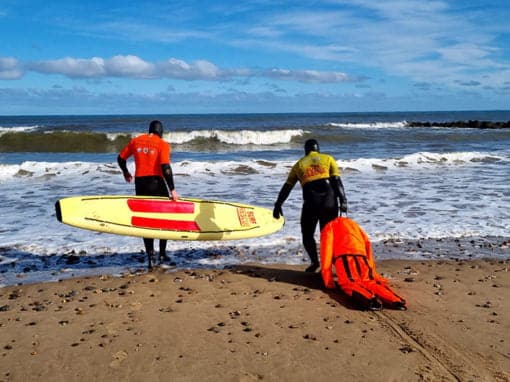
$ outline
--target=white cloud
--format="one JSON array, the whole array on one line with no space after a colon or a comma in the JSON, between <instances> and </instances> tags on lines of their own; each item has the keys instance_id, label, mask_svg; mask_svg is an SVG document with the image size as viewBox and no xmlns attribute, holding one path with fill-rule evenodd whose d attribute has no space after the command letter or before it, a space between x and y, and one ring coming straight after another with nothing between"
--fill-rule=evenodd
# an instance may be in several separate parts
<instances>
[{"instance_id":1,"label":"white cloud","mask_svg":"<svg viewBox=\"0 0 510 382\"><path fill-rule=\"evenodd\" d=\"M340 72L323 72L312 70L299 70L277 69L272 69L264 72L263 76L271 78L295 81L301 82L316 83L338 83L352 81L355 79L350 78L347 74Z\"/></svg>"},{"instance_id":2,"label":"white cloud","mask_svg":"<svg viewBox=\"0 0 510 382\"><path fill-rule=\"evenodd\" d=\"M491 24L490 19L496 14L489 8L467 6L463 3L450 1L394 0L377 1L369 0L329 0L305 11L291 10L258 20L249 31L270 29L272 34L268 39L262 34L248 34L246 39L237 38L231 42L237 46L248 46L283 52L289 52L310 58L361 66L368 74L370 70L382 70L387 74L402 76L414 81L438 81L452 85L474 81L483 82L482 75L497 70L502 74L510 65L505 55L509 48L497 39L509 32L505 23ZM422 72L424 66L434 71Z\"/></svg>"},{"instance_id":3,"label":"white cloud","mask_svg":"<svg viewBox=\"0 0 510 382\"><path fill-rule=\"evenodd\" d=\"M158 76L190 80L212 80L222 78L221 70L217 66L210 62L204 60L200 60L190 64L182 60L171 58L169 60L156 64L156 71Z\"/></svg>"},{"instance_id":4,"label":"white cloud","mask_svg":"<svg viewBox=\"0 0 510 382\"><path fill-rule=\"evenodd\" d=\"M466 64L471 65L476 65L482 63L486 64L486 59L494 49L493 48L481 46L470 43L461 43L453 45L437 49L437 50L447 62Z\"/></svg>"},{"instance_id":5,"label":"white cloud","mask_svg":"<svg viewBox=\"0 0 510 382\"><path fill-rule=\"evenodd\" d=\"M0 80L14 80L18 79L22 77L24 73L22 66L19 61L14 58L10 57L0 57Z\"/></svg>"},{"instance_id":6,"label":"white cloud","mask_svg":"<svg viewBox=\"0 0 510 382\"><path fill-rule=\"evenodd\" d=\"M393 19L400 19L410 21L409 17L413 18L427 16L432 13L436 14L448 10L448 4L443 1L432 1L410 0L388 0L380 2L376 2L369 0L351 0L350 3L373 9L378 11L387 17Z\"/></svg>"},{"instance_id":7,"label":"white cloud","mask_svg":"<svg viewBox=\"0 0 510 382\"><path fill-rule=\"evenodd\" d=\"M51 74L58 74L73 78L91 78L114 77L145 78L150 78L155 76L154 69L154 65L147 62L133 55L122 56L118 55L108 59L104 59L99 57L95 57L88 59L68 57L61 59L28 63L27 67L32 70L40 73Z\"/></svg>"},{"instance_id":8,"label":"white cloud","mask_svg":"<svg viewBox=\"0 0 510 382\"><path fill-rule=\"evenodd\" d=\"M66 58L55 60L34 62L27 64L27 68L37 72L48 74L61 74L71 78L95 78L104 76L106 74L104 58L94 57L90 59L81 59L66 57Z\"/></svg>"},{"instance_id":9,"label":"white cloud","mask_svg":"<svg viewBox=\"0 0 510 382\"><path fill-rule=\"evenodd\" d=\"M464 82L460 81L456 81L459 85L467 87L477 87L481 85L481 83L477 81L476 81L473 80Z\"/></svg>"},{"instance_id":10,"label":"white cloud","mask_svg":"<svg viewBox=\"0 0 510 382\"><path fill-rule=\"evenodd\" d=\"M276 91L239 91L235 89L227 89L222 92L198 91L180 91L170 88L160 92L135 93L131 92L93 91L83 87L55 87L50 89L16 88L0 88L0 114L26 114L43 113L50 109L53 113L70 114L100 114L123 113L127 110L132 113L199 113L220 112L224 113L239 112L290 112L361 111L390 109L397 104L404 110L440 110L466 108L476 109L483 105L489 105L494 109L504 109L508 104L508 98L497 96L487 97L486 93L477 92L473 84L467 84L462 89L472 89L470 93L463 92L461 97L456 93L434 92L434 97L423 97L423 93L411 96L394 96L379 92L326 92L314 91L297 93ZM505 88L500 89L500 95L509 95L510 87L507 81Z\"/></svg>"},{"instance_id":11,"label":"white cloud","mask_svg":"<svg viewBox=\"0 0 510 382\"><path fill-rule=\"evenodd\" d=\"M258 27L248 28L246 32L251 35L267 38L274 38L279 37L281 36L281 32L271 26L267 25L268 26L262 26Z\"/></svg>"},{"instance_id":12,"label":"white cloud","mask_svg":"<svg viewBox=\"0 0 510 382\"><path fill-rule=\"evenodd\" d=\"M107 60L103 60L105 69L105 75L109 76L122 77L145 78L151 78L154 74L154 65L145 61L138 57L133 55L122 56L118 55Z\"/></svg>"},{"instance_id":13,"label":"white cloud","mask_svg":"<svg viewBox=\"0 0 510 382\"><path fill-rule=\"evenodd\" d=\"M133 55L118 55L111 58L94 57L89 59L68 57L60 59L27 63L25 68L39 73L61 75L74 79L95 79L111 77L116 77L142 79L151 79L166 78L190 81L200 80L211 81L224 81L245 78L257 77L306 83L331 83L354 82L363 81L358 77L352 77L343 72L308 70L295 70L280 68L254 70L247 68L222 69L213 63L205 60L199 60L189 63L183 60L172 58L165 61L152 63ZM0 59L0 78L8 78L15 79L22 77L23 71L14 72L22 66L17 60L10 58Z\"/></svg>"}]
</instances>

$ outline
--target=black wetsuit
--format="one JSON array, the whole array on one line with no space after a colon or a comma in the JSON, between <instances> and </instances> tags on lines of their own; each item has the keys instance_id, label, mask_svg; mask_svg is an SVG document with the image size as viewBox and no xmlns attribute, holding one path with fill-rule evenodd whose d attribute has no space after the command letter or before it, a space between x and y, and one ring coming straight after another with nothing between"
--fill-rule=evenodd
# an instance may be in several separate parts
<instances>
[{"instance_id":1,"label":"black wetsuit","mask_svg":"<svg viewBox=\"0 0 510 382\"><path fill-rule=\"evenodd\" d=\"M319 261L316 242L314 236L318 222L321 229L330 221L338 217L339 205L341 211L347 212L347 200L336 161L331 156L314 151L308 153L293 166L285 183L281 189L272 215L277 219L282 213L282 205L289 195L297 180L302 184L304 201L301 216L301 228L303 244L312 262L310 270L318 267Z\"/></svg>"},{"instance_id":2,"label":"black wetsuit","mask_svg":"<svg viewBox=\"0 0 510 382\"><path fill-rule=\"evenodd\" d=\"M142 176L140 177L135 177L135 189L136 195L155 196L169 197L169 194L165 180L160 176Z\"/></svg>"},{"instance_id":3,"label":"black wetsuit","mask_svg":"<svg viewBox=\"0 0 510 382\"><path fill-rule=\"evenodd\" d=\"M160 176L143 176L139 177L135 177L135 191L136 195L145 196L154 196L169 197L169 193L164 179ZM143 238L144 245L146 249L147 253L154 253L154 239L150 238ZM166 256L167 240L161 239L159 241L159 252L160 256Z\"/></svg>"},{"instance_id":4,"label":"black wetsuit","mask_svg":"<svg viewBox=\"0 0 510 382\"><path fill-rule=\"evenodd\" d=\"M317 244L314 236L318 222L321 230L329 222L335 219L338 215L339 208L338 199L329 179L320 179L305 184L303 187L303 204L300 223L301 223L302 240L304 247L313 263L318 263Z\"/></svg>"}]
</instances>

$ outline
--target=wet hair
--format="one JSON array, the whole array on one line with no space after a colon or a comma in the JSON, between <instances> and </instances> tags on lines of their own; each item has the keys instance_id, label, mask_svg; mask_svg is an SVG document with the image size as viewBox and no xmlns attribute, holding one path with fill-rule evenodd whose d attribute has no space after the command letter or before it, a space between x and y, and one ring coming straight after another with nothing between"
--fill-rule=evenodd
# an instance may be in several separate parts
<instances>
[{"instance_id":1,"label":"wet hair","mask_svg":"<svg viewBox=\"0 0 510 382\"><path fill-rule=\"evenodd\" d=\"M149 133L155 134L159 136L161 138L163 135L163 126L161 122L157 120L154 120L150 122L149 129Z\"/></svg>"},{"instance_id":2,"label":"wet hair","mask_svg":"<svg viewBox=\"0 0 510 382\"><path fill-rule=\"evenodd\" d=\"M310 153L312 151L320 152L319 144L317 140L313 139L309 139L305 142L304 147L305 153L306 155Z\"/></svg>"}]
</instances>

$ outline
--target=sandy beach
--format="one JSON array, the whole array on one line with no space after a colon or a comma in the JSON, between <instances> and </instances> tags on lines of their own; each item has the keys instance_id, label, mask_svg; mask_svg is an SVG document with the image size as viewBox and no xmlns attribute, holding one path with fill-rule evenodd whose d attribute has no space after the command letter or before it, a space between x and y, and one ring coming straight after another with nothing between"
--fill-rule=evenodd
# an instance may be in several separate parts
<instances>
[{"instance_id":1,"label":"sandy beach","mask_svg":"<svg viewBox=\"0 0 510 382\"><path fill-rule=\"evenodd\" d=\"M304 266L249 264L224 270L144 271L119 277L103 276L63 280L58 282L11 286L0 289L0 381L347 381L510 381L510 276L508 261L497 260L419 261L386 260L378 262L376 269L390 280L390 285L408 301L408 311L383 310L376 312L358 311L337 292L328 292L322 288L320 275L303 273Z\"/></svg>"}]
</instances>

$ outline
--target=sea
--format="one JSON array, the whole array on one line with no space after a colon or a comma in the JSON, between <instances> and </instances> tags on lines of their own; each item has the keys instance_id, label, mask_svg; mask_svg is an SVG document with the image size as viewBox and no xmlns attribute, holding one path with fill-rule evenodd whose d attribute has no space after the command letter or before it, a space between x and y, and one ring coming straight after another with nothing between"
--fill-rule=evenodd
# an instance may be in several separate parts
<instances>
[{"instance_id":1,"label":"sea","mask_svg":"<svg viewBox=\"0 0 510 382\"><path fill-rule=\"evenodd\" d=\"M131 138L147 131L150 121L158 118L164 125L164 137L172 146L171 160L177 192L184 197L247 203L271 209L292 165L304 155L303 144L307 138L317 138L322 152L332 155L337 161L348 200L348 216L358 222L371 239L376 259L406 259L410 260L491 258L498 262L509 258L510 248L510 128L492 128L444 127L441 123L451 121L510 121L510 111L245 114L167 115L104 115L0 116L0 286L37 282L50 282L76 276L111 275L145 271L146 262L141 238L93 232L65 225L57 221L54 206L60 198L83 195L134 194L134 185L126 183L116 163L117 154ZM280 231L263 237L236 241L172 241L168 243L169 262L161 266L168 271L193 268L224 268L248 263L304 265L310 262L302 246L299 220L302 202L301 186L297 184L283 206L286 223ZM427 127L414 127L413 122L428 122ZM132 171L135 165L131 159L128 164Z\"/></svg>"}]
</instances>

